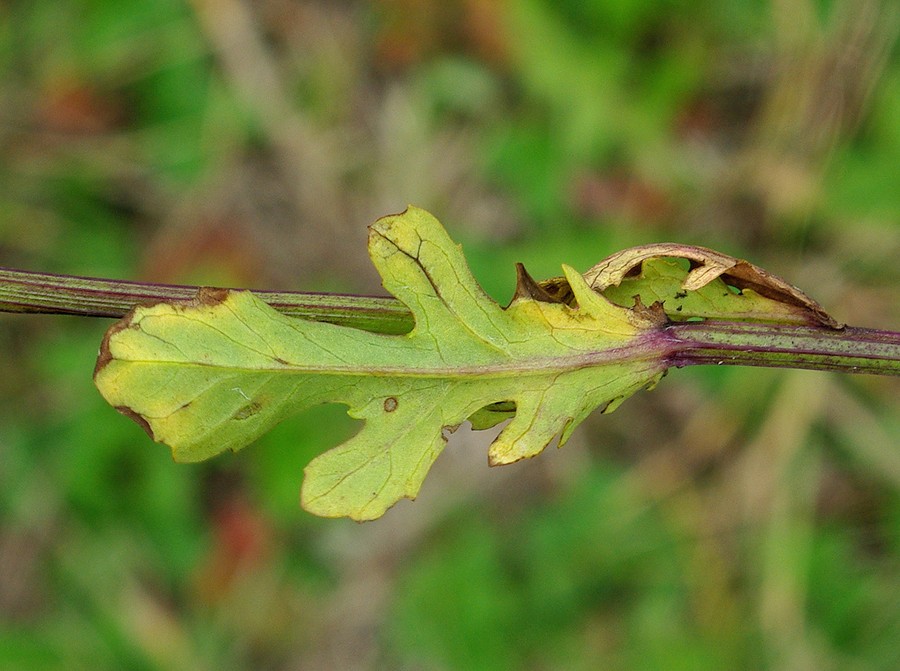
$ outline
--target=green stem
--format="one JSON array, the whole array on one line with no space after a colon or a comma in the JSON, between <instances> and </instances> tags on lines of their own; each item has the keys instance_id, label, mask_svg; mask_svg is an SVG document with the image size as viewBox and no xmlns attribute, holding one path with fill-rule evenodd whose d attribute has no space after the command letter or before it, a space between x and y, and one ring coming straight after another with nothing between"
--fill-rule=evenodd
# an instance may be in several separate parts
<instances>
[{"instance_id":1,"label":"green stem","mask_svg":"<svg viewBox=\"0 0 900 671\"><path fill-rule=\"evenodd\" d=\"M762 366L890 375L900 375L900 333L852 327L837 329L752 322L707 321L670 324L664 331L670 364L677 367L702 364ZM136 305L163 301L190 300L196 296L199 287L107 280L0 268L0 311L26 313L64 314L101 317L122 317ZM405 306L394 298L320 293L260 291L254 290L255 294L281 312L290 316L333 323L388 334L406 333L413 327L413 320Z\"/></svg>"},{"instance_id":2,"label":"green stem","mask_svg":"<svg viewBox=\"0 0 900 671\"><path fill-rule=\"evenodd\" d=\"M679 367L687 365L741 365L818 370L889 375L900 375L900 333L854 327L837 329L821 326L801 326L756 322L731 322L709 320L674 324L666 327L665 332L676 340L670 358L671 364Z\"/></svg>"},{"instance_id":3,"label":"green stem","mask_svg":"<svg viewBox=\"0 0 900 671\"><path fill-rule=\"evenodd\" d=\"M169 301L191 300L196 297L199 287L111 280L25 271L16 269L0 268L0 312L56 314L120 318L137 305ZM400 302L393 298L298 292L282 292L254 290L255 294L279 311L290 316L333 323L383 333L406 333L414 326L411 314Z\"/></svg>"}]
</instances>

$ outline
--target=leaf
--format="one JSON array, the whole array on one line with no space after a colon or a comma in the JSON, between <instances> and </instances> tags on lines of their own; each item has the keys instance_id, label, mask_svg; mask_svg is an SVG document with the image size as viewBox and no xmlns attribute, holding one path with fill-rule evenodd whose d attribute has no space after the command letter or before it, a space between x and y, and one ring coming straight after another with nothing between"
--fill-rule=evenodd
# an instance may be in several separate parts
<instances>
[{"instance_id":1,"label":"leaf","mask_svg":"<svg viewBox=\"0 0 900 671\"><path fill-rule=\"evenodd\" d=\"M313 460L307 467L300 500L314 514L363 520L378 518L400 498L415 498L426 473L446 443L446 434L468 418L480 429L515 414L488 450L491 465L510 463L536 455L558 436L561 446L585 417L598 406L608 411L632 393L657 381L666 370L658 330L666 321L661 311L638 311L618 306L592 290L576 270L562 267L572 299L568 305L533 297L535 283L521 270L517 296L505 310L484 294L469 271L460 250L431 215L412 206L405 213L381 219L370 227L369 252L386 288L412 310L416 327L407 335L382 335L325 323L287 318L246 291L202 290L195 301L139 307L110 329L103 341L95 373L96 386L109 403L141 424L152 438L170 446L176 461L196 461L246 446L280 420L316 403L333 402L347 404L351 416L366 421L357 435Z\"/></svg>"},{"instance_id":2,"label":"leaf","mask_svg":"<svg viewBox=\"0 0 900 671\"><path fill-rule=\"evenodd\" d=\"M592 288L618 305L627 306L651 305L658 302L672 322L710 318L811 325L838 328L843 327L816 302L799 289L780 278L750 263L707 248L671 243L658 243L628 249L609 256L586 272L583 277ZM542 290L559 300L566 301L570 293L566 278L556 278L540 283Z\"/></svg>"},{"instance_id":3,"label":"leaf","mask_svg":"<svg viewBox=\"0 0 900 671\"><path fill-rule=\"evenodd\" d=\"M536 283L519 264L515 296L505 309L486 296L468 270L461 251L429 213L411 206L406 212L381 219L370 227L369 253L388 290L411 310L415 326L407 335L386 335L327 323L286 317L246 290L201 289L195 301L137 307L105 335L95 371L95 384L108 402L143 426L151 437L170 446L176 461L197 461L246 446L282 419L312 405L330 402L346 404L350 415L365 422L355 437L315 458L307 467L300 497L304 507L317 515L367 520L379 517L400 498L415 498L429 468L445 446L446 434L468 419L477 430L511 419L488 450L490 465L507 464L536 455L556 438L562 446L578 424L596 407L607 413L640 388L653 386L665 372L680 341L666 332L668 323L692 319L720 319L839 326L820 306L796 288L746 262L703 248L668 244L639 247L613 255L582 275L565 265L562 277Z\"/></svg>"}]
</instances>

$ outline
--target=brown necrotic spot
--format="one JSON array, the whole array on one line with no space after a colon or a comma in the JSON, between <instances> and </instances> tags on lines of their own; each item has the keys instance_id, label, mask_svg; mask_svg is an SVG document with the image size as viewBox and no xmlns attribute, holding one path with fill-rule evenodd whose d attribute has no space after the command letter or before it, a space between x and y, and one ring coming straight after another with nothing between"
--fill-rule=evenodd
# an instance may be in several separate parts
<instances>
[{"instance_id":1,"label":"brown necrotic spot","mask_svg":"<svg viewBox=\"0 0 900 671\"><path fill-rule=\"evenodd\" d=\"M200 287L197 294L196 303L200 305L214 306L221 303L225 302L230 294L230 290L222 288L210 287Z\"/></svg>"},{"instance_id":2,"label":"brown necrotic spot","mask_svg":"<svg viewBox=\"0 0 900 671\"><path fill-rule=\"evenodd\" d=\"M392 412L396 410L398 406L398 401L396 397L390 396L392 397L387 397L384 401L383 407L385 412Z\"/></svg>"},{"instance_id":3,"label":"brown necrotic spot","mask_svg":"<svg viewBox=\"0 0 900 671\"><path fill-rule=\"evenodd\" d=\"M238 420L245 420L257 414L261 409L261 404L257 402L252 402L240 408L233 416L233 419Z\"/></svg>"},{"instance_id":4,"label":"brown necrotic spot","mask_svg":"<svg viewBox=\"0 0 900 671\"><path fill-rule=\"evenodd\" d=\"M137 308L133 308L121 319L110 327L103 336L98 354L98 358L95 365L94 374L95 380L98 375L114 358L111 351L111 340L119 333L127 329L139 328L139 326L133 322Z\"/></svg>"}]
</instances>

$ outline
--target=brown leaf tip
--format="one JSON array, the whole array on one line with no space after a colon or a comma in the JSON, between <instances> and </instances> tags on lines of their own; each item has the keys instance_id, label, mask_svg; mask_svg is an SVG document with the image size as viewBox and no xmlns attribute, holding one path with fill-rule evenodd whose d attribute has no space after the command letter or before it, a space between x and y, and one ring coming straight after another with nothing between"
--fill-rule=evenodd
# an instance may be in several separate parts
<instances>
[{"instance_id":1,"label":"brown leaf tip","mask_svg":"<svg viewBox=\"0 0 900 671\"><path fill-rule=\"evenodd\" d=\"M116 406L115 409L122 414L128 417L137 423L147 434L154 442L156 439L152 429L147 419L129 407L125 406Z\"/></svg>"},{"instance_id":2,"label":"brown leaf tip","mask_svg":"<svg viewBox=\"0 0 900 671\"><path fill-rule=\"evenodd\" d=\"M560 303L559 298L551 294L540 284L532 278L522 263L516 263L516 272L517 276L515 290L512 300L510 301L510 305L516 301L529 299L541 302L554 303Z\"/></svg>"}]
</instances>

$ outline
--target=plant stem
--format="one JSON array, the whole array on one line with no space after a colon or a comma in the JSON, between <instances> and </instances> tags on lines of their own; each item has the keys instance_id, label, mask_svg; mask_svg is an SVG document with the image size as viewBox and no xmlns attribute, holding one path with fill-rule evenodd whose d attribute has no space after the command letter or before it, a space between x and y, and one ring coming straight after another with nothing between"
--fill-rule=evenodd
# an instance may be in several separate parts
<instances>
[{"instance_id":1,"label":"plant stem","mask_svg":"<svg viewBox=\"0 0 900 671\"><path fill-rule=\"evenodd\" d=\"M723 365L740 365L837 371L847 373L863 373L887 375L900 375L900 333L855 327L837 329L821 326L805 326L755 322L733 322L709 320L701 322L672 323L664 331L675 339L674 351L670 356L670 363L677 367L706 364Z\"/></svg>"},{"instance_id":2,"label":"plant stem","mask_svg":"<svg viewBox=\"0 0 900 671\"><path fill-rule=\"evenodd\" d=\"M833 329L826 327L707 320L700 322L675 323L665 327L669 363L677 367L706 364L762 366L890 375L900 375L900 333L852 327ZM100 317L122 317L136 305L167 301L192 300L200 287L109 280L0 268L0 312L63 314ZM387 334L406 333L413 327L412 316L403 304L394 298L320 293L260 291L254 290L255 294L280 312L290 316L332 323Z\"/></svg>"},{"instance_id":3,"label":"plant stem","mask_svg":"<svg viewBox=\"0 0 900 671\"><path fill-rule=\"evenodd\" d=\"M59 314L120 318L137 305L171 301L188 301L196 297L200 287L111 280L25 271L16 269L0 268L0 312ZM333 323L383 333L406 333L413 327L412 316L402 303L393 298L298 292L282 292L254 290L255 294L277 310L289 316Z\"/></svg>"}]
</instances>

